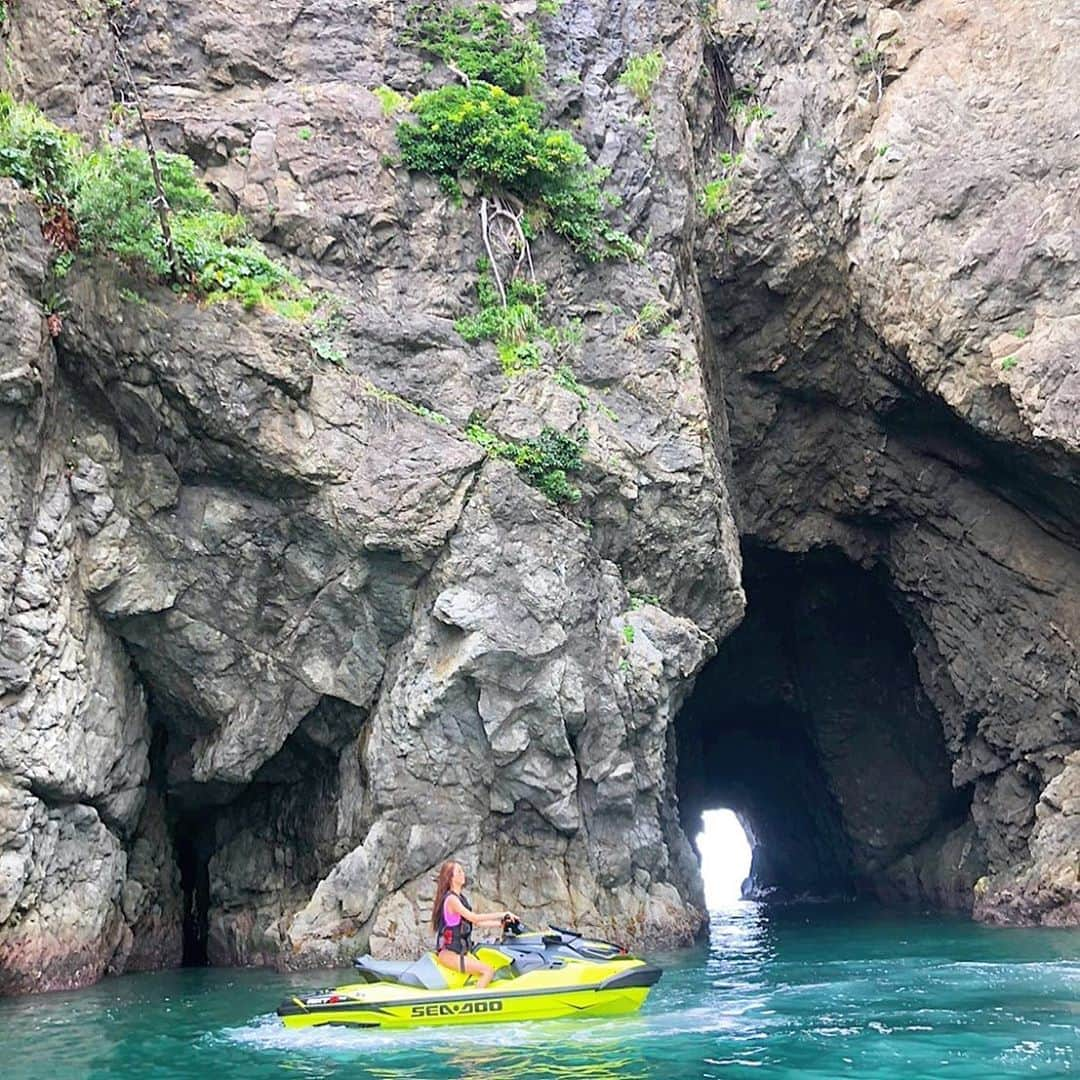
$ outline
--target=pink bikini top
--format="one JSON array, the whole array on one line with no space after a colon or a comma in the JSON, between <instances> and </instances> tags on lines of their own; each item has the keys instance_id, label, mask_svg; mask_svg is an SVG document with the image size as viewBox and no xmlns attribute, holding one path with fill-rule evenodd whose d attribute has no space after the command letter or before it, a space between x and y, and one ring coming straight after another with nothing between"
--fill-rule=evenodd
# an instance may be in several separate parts
<instances>
[{"instance_id":1,"label":"pink bikini top","mask_svg":"<svg viewBox=\"0 0 1080 1080\"><path fill-rule=\"evenodd\" d=\"M456 912L448 911L447 903L453 894L447 894L444 900L443 913L443 919L444 925L448 928L452 928L458 926L461 922L461 915Z\"/></svg>"}]
</instances>

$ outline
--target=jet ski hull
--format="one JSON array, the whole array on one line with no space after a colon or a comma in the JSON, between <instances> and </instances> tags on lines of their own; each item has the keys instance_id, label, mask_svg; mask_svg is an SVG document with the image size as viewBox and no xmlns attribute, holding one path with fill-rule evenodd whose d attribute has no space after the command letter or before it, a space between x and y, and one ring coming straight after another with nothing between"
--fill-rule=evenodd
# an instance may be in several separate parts
<instances>
[{"instance_id":1,"label":"jet ski hull","mask_svg":"<svg viewBox=\"0 0 1080 1080\"><path fill-rule=\"evenodd\" d=\"M355 984L306 998L291 998L276 1010L287 1028L330 1026L401 1029L438 1025L453 1026L499 1022L519 1022L572 1017L608 1017L636 1012L643 1004L652 986L660 977L662 971L635 958L603 964L568 963L555 970L541 970L493 984L481 991L471 987L433 991L387 982Z\"/></svg>"}]
</instances>

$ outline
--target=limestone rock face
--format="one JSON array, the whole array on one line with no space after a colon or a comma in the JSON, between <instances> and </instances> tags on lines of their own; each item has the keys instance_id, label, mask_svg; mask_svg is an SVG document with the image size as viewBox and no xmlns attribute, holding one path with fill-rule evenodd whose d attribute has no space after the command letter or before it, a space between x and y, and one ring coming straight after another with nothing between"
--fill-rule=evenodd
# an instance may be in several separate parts
<instances>
[{"instance_id":1,"label":"limestone rock face","mask_svg":"<svg viewBox=\"0 0 1080 1080\"><path fill-rule=\"evenodd\" d=\"M46 282L49 255L33 201L0 179L0 953L0 992L80 985L105 973L191 961L300 967L346 961L360 948L407 956L426 943L434 871L447 857L465 863L474 900L652 947L690 941L704 919L701 883L687 836L695 812L725 797L756 827L758 886L823 892L830 876L866 894L973 910L987 922L1077 922L1080 572L1076 183L1070 80L1078 37L1068 15L1028 1L923 0L915 5L661 2L632 9L581 0L542 17L549 115L574 131L623 201L613 219L647 248L640 261L587 265L549 235L532 252L555 321L580 320L580 343L544 348L540 368L507 377L490 344L466 345L453 321L473 311L480 242L471 190L461 205L394 163L394 126L374 90L413 94L454 77L399 40L407 3L141 3L111 10L161 148L189 154L224 209L241 211L274 256L338 299L335 319L317 328L226 304L200 305L81 256L62 282ZM126 139L111 111L115 38L95 5L23 0L8 10L0 84L87 134ZM582 500L556 506L465 434L476 416L502 439L532 439L546 427L583 438ZM659 49L665 64L647 105L617 81L628 59ZM832 586L765 573L777 558L842 561ZM878 584L865 604L847 604L833 586L858 567ZM763 603L732 639L746 607L739 533ZM789 720L727 722L701 704L707 691L728 710ZM777 827L782 811L802 816L804 851ZM529 0L509 6L514 19L538 16Z\"/></svg>"},{"instance_id":2,"label":"limestone rock face","mask_svg":"<svg viewBox=\"0 0 1080 1080\"><path fill-rule=\"evenodd\" d=\"M31 789L98 807L120 859L108 897L116 941L97 931L99 965L129 968L204 956L214 963L311 964L344 957L370 939L381 950L411 951L428 938L423 912L436 866L451 855L467 862L481 893L529 913L640 939L689 941L701 922L693 871L675 813L669 728L694 675L743 612L737 539L721 467L724 421L705 388L703 320L690 251L692 151L677 91L701 43L694 22L672 4L664 10L670 32L689 34L651 118L666 150L655 162L644 149L638 104L608 79L621 57L651 48L653 26L623 26L601 7L568 9L548 32L551 76L594 159L613 170L612 187L631 193L624 225L653 244L642 263L586 267L550 238L535 244L534 259L560 317L581 319L582 345L512 380L502 375L491 346L467 347L451 324L470 310L481 246L469 208L457 208L429 182L381 163L394 150L393 127L372 91L385 82L413 93L446 77L396 41L405 6L184 5L148 3L123 13L123 41L162 146L191 154L214 190L307 279L336 293L341 311L326 343L300 327L226 306L200 308L106 266L77 262L65 282L63 327L54 347L63 372L46 391L20 375L8 395L60 419L31 449L63 462L37 485L49 499L28 500L56 569L35 587L43 605L78 611L67 650L87 689L52 663L38 666L65 691L41 719L5 702L5 768ZM558 509L462 433L476 411L503 438L529 439L546 426L584 436L582 502ZM112 123L89 50L49 38L71 67L63 80L20 22L11 30L12 78L58 117L92 132ZM57 361L32 298L35 355L51 373ZM24 682L32 677L16 618L5 642ZM635 314L650 303L667 313L668 333L642 332ZM62 887L65 871L30 853L27 863ZM31 461L6 468L5 482L30 484ZM577 386L552 377L560 361L574 364ZM82 693L97 710L75 726ZM48 4L19 10L46 19Z\"/></svg>"},{"instance_id":3,"label":"limestone rock face","mask_svg":"<svg viewBox=\"0 0 1080 1080\"><path fill-rule=\"evenodd\" d=\"M534 492L522 499L513 471L498 463L485 468L448 550L424 583L408 647L397 652L362 748L362 767L369 779L367 815L376 825L321 886L289 931L294 942L326 937L343 958L368 919L376 935L387 914L386 896L405 886L430 903L429 871L439 851L465 851L464 861L479 868L475 885L485 897L514 896L522 917L535 922L554 907L595 928L618 928L632 915L651 930L676 937L695 928L674 887L663 830L666 734L688 674L700 666L712 645L692 621L649 607L630 613L616 568L599 557L583 532ZM423 910L410 914L409 927L426 922ZM399 931L395 948L409 948Z\"/></svg>"},{"instance_id":4,"label":"limestone rock face","mask_svg":"<svg viewBox=\"0 0 1080 1080\"><path fill-rule=\"evenodd\" d=\"M141 826L149 768L150 733L143 694L126 653L92 606L80 582L80 561L86 539L111 510L111 499L77 474L73 448L82 429L59 387L55 356L38 297L44 277L46 256L37 208L7 180L0 182L0 214L5 232L0 251L0 285L6 313L0 357L0 484L4 485L0 525L0 601L4 611L0 656L0 991L74 986L98 978L110 964L120 964L135 939L123 909L123 890L130 885L127 845ZM152 882L143 888L147 905L156 901ZM158 857L168 860L168 837Z\"/></svg>"},{"instance_id":5,"label":"limestone rock face","mask_svg":"<svg viewBox=\"0 0 1080 1080\"><path fill-rule=\"evenodd\" d=\"M762 544L791 552L838 549L857 564L883 573L913 640L922 685L940 715L956 788L973 785L971 816L990 868L975 911L1002 921L1074 919L1080 830L1052 807L1066 757L1080 741L1076 643L1080 632L1080 502L1076 456L1080 427L1076 164L1070 82L1078 57L1073 14L1024 2L993 5L945 0L909 6L841 4L792 17L783 5L760 17L742 4L720 4L715 13L713 67L723 97L751 93L759 111L743 107L733 128L720 117L699 157L734 148L728 211L700 233L706 303L715 329L729 410L741 532Z\"/></svg>"}]
</instances>

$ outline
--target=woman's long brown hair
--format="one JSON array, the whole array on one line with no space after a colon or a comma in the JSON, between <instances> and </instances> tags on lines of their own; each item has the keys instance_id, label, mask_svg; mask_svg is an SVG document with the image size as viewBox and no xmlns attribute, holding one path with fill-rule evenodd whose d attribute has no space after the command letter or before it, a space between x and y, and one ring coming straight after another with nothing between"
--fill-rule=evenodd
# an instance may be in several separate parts
<instances>
[{"instance_id":1,"label":"woman's long brown hair","mask_svg":"<svg viewBox=\"0 0 1080 1080\"><path fill-rule=\"evenodd\" d=\"M433 930L437 933L445 899L450 891L454 869L457 864L451 860L443 862L438 873L436 891L432 909L431 925Z\"/></svg>"}]
</instances>

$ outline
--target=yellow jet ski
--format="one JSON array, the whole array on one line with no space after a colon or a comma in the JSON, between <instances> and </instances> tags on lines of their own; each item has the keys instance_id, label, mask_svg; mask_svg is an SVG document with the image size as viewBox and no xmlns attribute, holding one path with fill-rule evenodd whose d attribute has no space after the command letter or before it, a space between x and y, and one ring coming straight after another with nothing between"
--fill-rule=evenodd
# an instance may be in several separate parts
<instances>
[{"instance_id":1,"label":"yellow jet ski","mask_svg":"<svg viewBox=\"0 0 1080 1080\"><path fill-rule=\"evenodd\" d=\"M407 1029L419 1026L550 1019L572 1016L612 1016L637 1011L663 972L611 943L587 939L576 932L556 927L530 932L519 923L505 925L501 942L476 947L473 954L496 970L493 981L483 990L475 988L475 977L443 967L431 952L414 962L377 961L367 955L354 961L362 981L283 1002L276 1011L287 1027L341 1026L361 1028Z\"/></svg>"}]
</instances>

